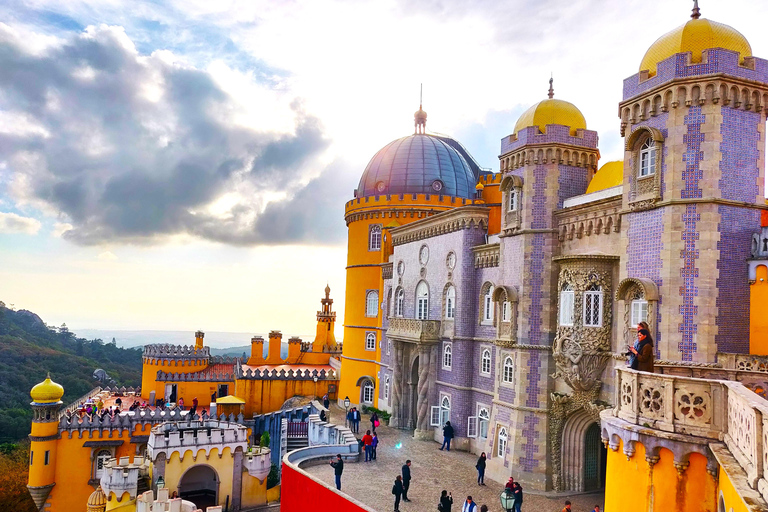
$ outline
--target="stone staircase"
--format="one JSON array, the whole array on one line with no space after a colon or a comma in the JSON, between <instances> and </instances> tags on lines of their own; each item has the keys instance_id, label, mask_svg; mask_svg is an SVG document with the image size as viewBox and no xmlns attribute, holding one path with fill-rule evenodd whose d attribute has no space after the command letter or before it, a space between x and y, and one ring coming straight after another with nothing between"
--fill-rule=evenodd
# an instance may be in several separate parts
<instances>
[{"instance_id":1,"label":"stone staircase","mask_svg":"<svg viewBox=\"0 0 768 512\"><path fill-rule=\"evenodd\" d=\"M288 437L287 440L287 449L289 452L297 449L302 448L308 447L308 437Z\"/></svg>"}]
</instances>

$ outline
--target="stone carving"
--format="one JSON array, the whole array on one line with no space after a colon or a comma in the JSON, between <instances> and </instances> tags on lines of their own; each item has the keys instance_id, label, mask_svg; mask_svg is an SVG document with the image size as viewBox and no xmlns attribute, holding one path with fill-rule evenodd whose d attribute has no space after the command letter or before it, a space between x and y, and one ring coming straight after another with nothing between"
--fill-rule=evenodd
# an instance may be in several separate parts
<instances>
[{"instance_id":1,"label":"stone carving","mask_svg":"<svg viewBox=\"0 0 768 512\"><path fill-rule=\"evenodd\" d=\"M680 387L675 390L675 419L688 423L709 424L712 413L711 395L707 392L702 390Z\"/></svg>"},{"instance_id":2,"label":"stone carving","mask_svg":"<svg viewBox=\"0 0 768 512\"><path fill-rule=\"evenodd\" d=\"M748 462L754 464L751 456L754 451L756 424L756 416L753 409L733 394L729 394L728 405L728 433L733 442L743 455L747 457Z\"/></svg>"},{"instance_id":3,"label":"stone carving","mask_svg":"<svg viewBox=\"0 0 768 512\"><path fill-rule=\"evenodd\" d=\"M639 407L642 414L648 417L660 419L664 417L664 397L665 387L662 383L660 386L654 385L656 383L642 383L639 385L640 395L639 399L640 401Z\"/></svg>"}]
</instances>

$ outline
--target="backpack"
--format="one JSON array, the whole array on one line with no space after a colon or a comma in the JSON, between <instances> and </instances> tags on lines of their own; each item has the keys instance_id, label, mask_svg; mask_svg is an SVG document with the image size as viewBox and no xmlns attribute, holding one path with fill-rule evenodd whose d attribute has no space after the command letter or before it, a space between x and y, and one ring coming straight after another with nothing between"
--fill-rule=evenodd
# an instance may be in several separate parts
<instances>
[{"instance_id":1,"label":"backpack","mask_svg":"<svg viewBox=\"0 0 768 512\"><path fill-rule=\"evenodd\" d=\"M394 484L391 492L393 495L396 494L396 487Z\"/></svg>"}]
</instances>

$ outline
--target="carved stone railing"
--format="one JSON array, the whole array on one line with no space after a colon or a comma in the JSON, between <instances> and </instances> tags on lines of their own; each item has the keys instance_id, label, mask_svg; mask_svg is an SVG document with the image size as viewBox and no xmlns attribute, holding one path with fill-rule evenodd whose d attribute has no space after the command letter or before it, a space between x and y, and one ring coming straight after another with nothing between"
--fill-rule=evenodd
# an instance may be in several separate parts
<instances>
[{"instance_id":1,"label":"carved stone railing","mask_svg":"<svg viewBox=\"0 0 768 512\"><path fill-rule=\"evenodd\" d=\"M495 267L499 266L500 254L500 246L499 242L494 244L488 244L477 246L472 248L474 255L474 264L475 268L482 268Z\"/></svg>"},{"instance_id":2,"label":"carved stone railing","mask_svg":"<svg viewBox=\"0 0 768 512\"><path fill-rule=\"evenodd\" d=\"M73 402L65 408L62 408L59 413L59 418L60 418L68 413L73 413L77 410L83 405L90 399L98 394L102 391L102 388L97 386L97 387L93 389Z\"/></svg>"},{"instance_id":3,"label":"carved stone railing","mask_svg":"<svg viewBox=\"0 0 768 512\"><path fill-rule=\"evenodd\" d=\"M441 321L431 320L420 320L394 317L390 317L388 329L386 333L387 337L401 340L402 341L418 343L435 343L439 341Z\"/></svg>"},{"instance_id":4,"label":"carved stone railing","mask_svg":"<svg viewBox=\"0 0 768 512\"><path fill-rule=\"evenodd\" d=\"M768 373L750 369L726 368L722 368L720 363L684 364L673 364L669 362L663 361L654 365L657 373L674 376L738 382L764 399L768 399ZM742 368L755 368L758 366L741 365Z\"/></svg>"},{"instance_id":5,"label":"carved stone railing","mask_svg":"<svg viewBox=\"0 0 768 512\"><path fill-rule=\"evenodd\" d=\"M722 380L710 380L642 372L617 367L616 407L613 411L613 416L630 423L644 428L644 434L650 434L647 428L678 434L685 434L724 442L745 472L749 486L758 490L768 502L768 402L739 382Z\"/></svg>"},{"instance_id":6,"label":"carved stone railing","mask_svg":"<svg viewBox=\"0 0 768 512\"><path fill-rule=\"evenodd\" d=\"M393 263L389 262L382 265L382 278L385 280L392 279L393 275Z\"/></svg>"},{"instance_id":7,"label":"carved stone railing","mask_svg":"<svg viewBox=\"0 0 768 512\"><path fill-rule=\"evenodd\" d=\"M717 361L721 364L723 368L755 372L768 373L768 356L763 356L744 354L722 353L717 353Z\"/></svg>"}]
</instances>

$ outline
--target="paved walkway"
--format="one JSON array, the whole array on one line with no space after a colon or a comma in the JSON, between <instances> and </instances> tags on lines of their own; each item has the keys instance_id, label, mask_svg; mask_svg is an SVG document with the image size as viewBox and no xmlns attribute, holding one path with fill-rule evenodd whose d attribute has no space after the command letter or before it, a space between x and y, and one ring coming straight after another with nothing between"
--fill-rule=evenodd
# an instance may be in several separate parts
<instances>
[{"instance_id":1,"label":"paved walkway","mask_svg":"<svg viewBox=\"0 0 768 512\"><path fill-rule=\"evenodd\" d=\"M399 504L401 512L436 512L440 493L444 489L452 493L454 500L453 512L460 511L463 500L470 494L478 504L477 512L481 504L486 504L492 512L502 511L499 499L504 484L486 478L486 486L477 486L476 456L467 452L454 451L439 451L439 444L431 441L419 441L412 438L409 432L382 426L377 429L379 440L377 460L369 463L363 462L346 464L342 478L342 490L377 511L386 512L393 510L394 498L390 490L406 459L412 459L412 479L408 497L413 501ZM571 499L573 512L591 512L597 503L603 511L604 493L553 498L536 495L526 492L522 512L561 512L565 499ZM307 468L309 473L331 485L335 485L332 467L320 465ZM332 422L344 417L344 411L332 406ZM363 435L370 424L367 415L361 423L359 438Z\"/></svg>"}]
</instances>

